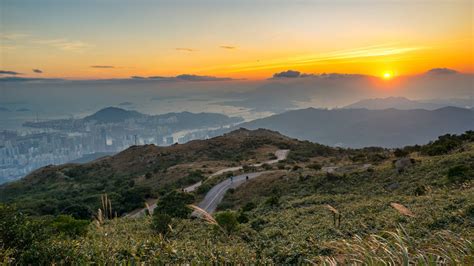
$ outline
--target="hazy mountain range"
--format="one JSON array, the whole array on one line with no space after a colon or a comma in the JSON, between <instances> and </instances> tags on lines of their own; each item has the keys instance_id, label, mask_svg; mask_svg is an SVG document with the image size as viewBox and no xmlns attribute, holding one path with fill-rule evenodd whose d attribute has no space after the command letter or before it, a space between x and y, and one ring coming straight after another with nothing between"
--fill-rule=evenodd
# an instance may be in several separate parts
<instances>
[{"instance_id":1,"label":"hazy mountain range","mask_svg":"<svg viewBox=\"0 0 474 266\"><path fill-rule=\"evenodd\" d=\"M291 111L238 125L250 129L263 128L274 130L291 137L312 141L323 144L350 147L380 146L385 147L398 147L416 144L424 144L440 135L448 133L461 133L465 131L474 129L474 110L455 107L446 107L434 110L424 110L420 109L410 110L387 109L383 110L353 109L318 109L310 108Z\"/></svg>"},{"instance_id":2,"label":"hazy mountain range","mask_svg":"<svg viewBox=\"0 0 474 266\"><path fill-rule=\"evenodd\" d=\"M152 126L160 124L165 124L174 130L193 129L198 128L219 126L241 122L244 120L239 117L230 117L222 114L214 113L208 113L174 112L157 115L150 115L131 110L114 107L106 107L90 115L83 118L75 119L61 119L37 122L28 122L24 123L25 126L37 128L50 128L62 130L67 129L67 130L74 129L78 130L84 127L85 123L104 124L117 124L125 122L132 119L136 122L145 126Z\"/></svg>"},{"instance_id":3,"label":"hazy mountain range","mask_svg":"<svg viewBox=\"0 0 474 266\"><path fill-rule=\"evenodd\" d=\"M404 97L388 97L386 98L380 98L364 99L343 107L349 109L358 109L363 108L371 110L376 110L389 109L391 108L403 110L417 109L421 109L432 110L437 109L448 106L452 106L466 108L471 108L474 104L474 99L437 99L420 101L416 100L412 100Z\"/></svg>"}]
</instances>

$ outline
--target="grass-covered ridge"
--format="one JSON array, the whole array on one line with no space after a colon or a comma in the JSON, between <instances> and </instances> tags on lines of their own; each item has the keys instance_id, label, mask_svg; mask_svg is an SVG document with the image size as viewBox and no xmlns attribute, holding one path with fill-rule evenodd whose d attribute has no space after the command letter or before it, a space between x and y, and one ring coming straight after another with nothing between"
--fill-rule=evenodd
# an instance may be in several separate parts
<instances>
[{"instance_id":1,"label":"grass-covered ridge","mask_svg":"<svg viewBox=\"0 0 474 266\"><path fill-rule=\"evenodd\" d=\"M59 263L213 263L336 263L345 264L350 263L376 265L390 262L395 265L428 264L472 265L474 261L474 136L472 131L460 136L445 136L427 145L396 150L372 149L344 151L337 149L313 149L310 143L298 143L291 148L295 152L284 162L269 167L272 172L250 181L227 194L220 206L221 212L191 220L187 215L191 210L183 211L193 198L178 191L161 196L155 215L134 219L97 216L83 231L82 224L68 219L24 217L25 223L17 219L19 226L10 226L8 217L19 212L3 206L0 214L5 213L0 224L1 232L28 240L31 245L20 246L21 241L0 245L4 261ZM23 230L36 230L41 237L29 239ZM436 154L425 152L434 146L441 146ZM40 222L42 230L35 227Z\"/></svg>"},{"instance_id":2,"label":"grass-covered ridge","mask_svg":"<svg viewBox=\"0 0 474 266\"><path fill-rule=\"evenodd\" d=\"M242 129L208 140L199 140L180 145L174 145L167 147L159 147L152 145L134 146L114 156L102 158L86 164L68 164L56 166L48 166L37 170L18 181L6 184L0 186L0 202L13 203L19 208L33 215L47 215L70 214L78 218L90 219L100 205L98 200L101 194L107 193L112 200L114 209L121 215L142 206L144 201L149 198L155 198L172 189L178 189L196 182L219 169L234 166L269 160L269 155L280 147L293 146L300 142L288 138L277 133L266 130L257 130L251 131Z\"/></svg>"}]
</instances>

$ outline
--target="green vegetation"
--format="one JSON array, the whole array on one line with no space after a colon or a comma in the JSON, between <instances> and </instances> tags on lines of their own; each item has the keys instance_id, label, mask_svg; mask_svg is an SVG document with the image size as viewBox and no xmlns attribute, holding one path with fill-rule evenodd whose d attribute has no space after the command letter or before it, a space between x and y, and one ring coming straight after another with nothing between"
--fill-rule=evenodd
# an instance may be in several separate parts
<instances>
[{"instance_id":1,"label":"green vegetation","mask_svg":"<svg viewBox=\"0 0 474 266\"><path fill-rule=\"evenodd\" d=\"M194 141L181 145L173 145L169 147L157 147L153 145L134 146L116 155L100 160L85 164L69 164L58 166L49 166L39 169L21 180L0 186L0 202L7 203L15 203L19 209L30 215L54 215L67 214L82 219L91 219L93 215L100 206L100 195L107 194L113 203L113 207L119 216L143 206L143 202L149 198L157 198L174 189L179 189L204 179L206 175L205 171L209 164L219 167L228 166L230 162L241 161L241 165L256 159L267 159L269 151L255 152L261 148L267 147L275 151L281 146L291 146L298 142L276 133L266 130L249 131L242 129L210 140L200 141Z\"/></svg>"},{"instance_id":2,"label":"green vegetation","mask_svg":"<svg viewBox=\"0 0 474 266\"><path fill-rule=\"evenodd\" d=\"M174 218L187 218L192 211L186 206L194 202L194 198L193 194L186 193L184 192L180 192L173 190L159 199L155 212L157 212L168 215Z\"/></svg>"},{"instance_id":3,"label":"green vegetation","mask_svg":"<svg viewBox=\"0 0 474 266\"><path fill-rule=\"evenodd\" d=\"M232 211L223 211L225 212L220 212L215 215L215 219L220 227L224 229L228 234L230 234L236 231L237 231L238 225L239 224L238 217L236 213Z\"/></svg>"},{"instance_id":4,"label":"green vegetation","mask_svg":"<svg viewBox=\"0 0 474 266\"><path fill-rule=\"evenodd\" d=\"M172 217L166 214L159 212L155 212L153 215L152 228L157 232L164 235L170 231L171 221L172 223Z\"/></svg>"},{"instance_id":5,"label":"green vegetation","mask_svg":"<svg viewBox=\"0 0 474 266\"><path fill-rule=\"evenodd\" d=\"M397 151L374 148L355 150L331 149L308 143L290 143L292 151L280 170L275 169L245 183L226 194L215 215L204 214L199 218L192 218L189 204L197 204L195 195L175 190L168 191L159 197L153 215L134 219L128 218L100 219L101 215L95 214L96 220L89 222L79 221L71 216L29 216L8 205L0 205L0 254L3 262L46 264L152 264L221 263L256 264L356 264L379 265L389 263L397 265L425 264L472 265L474 261L474 145L471 131L459 136L450 136L448 143L458 143L446 153L435 155L425 153L426 146L406 147ZM396 161L404 159L411 163L404 166L403 171L398 171ZM193 171L184 172L184 177L198 175ZM116 198L110 197L112 208ZM225 178L225 174L210 180ZM294 147L297 155L292 155ZM306 147L311 152L303 152Z\"/></svg>"}]
</instances>

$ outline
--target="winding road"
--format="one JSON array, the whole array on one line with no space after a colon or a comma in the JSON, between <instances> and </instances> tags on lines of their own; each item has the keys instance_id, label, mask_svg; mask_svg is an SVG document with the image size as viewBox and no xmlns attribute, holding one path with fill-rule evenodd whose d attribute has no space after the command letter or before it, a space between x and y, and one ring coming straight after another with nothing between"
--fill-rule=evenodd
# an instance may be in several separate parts
<instances>
[{"instance_id":1,"label":"winding road","mask_svg":"<svg viewBox=\"0 0 474 266\"><path fill-rule=\"evenodd\" d=\"M197 205L209 213L213 213L218 205L222 200L224 196L228 189L237 187L246 182L248 176L248 179L252 179L257 177L269 171L258 172L246 173L241 175L233 176L232 178L228 178L222 181L210 189L203 200ZM257 168L265 164L274 164L278 162L286 159L289 152L289 150L277 150L275 153L276 159L268 161L261 163L251 165ZM220 175L226 172L230 172L237 171L243 169L243 165L238 167L234 167L222 169L210 175L209 177ZM145 215L146 208L140 210L129 213L126 217L136 218ZM201 181L185 188L184 189L185 192L190 192L195 191L198 187L202 185L202 181ZM156 208L156 203L150 206L150 210Z\"/></svg>"}]
</instances>

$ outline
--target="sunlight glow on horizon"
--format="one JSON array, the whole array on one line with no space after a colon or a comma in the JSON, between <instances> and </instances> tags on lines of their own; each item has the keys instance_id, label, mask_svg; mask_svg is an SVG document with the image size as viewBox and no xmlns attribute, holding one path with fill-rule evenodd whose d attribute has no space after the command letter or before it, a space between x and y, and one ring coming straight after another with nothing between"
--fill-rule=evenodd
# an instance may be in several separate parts
<instances>
[{"instance_id":1,"label":"sunlight glow on horizon","mask_svg":"<svg viewBox=\"0 0 474 266\"><path fill-rule=\"evenodd\" d=\"M87 79L127 78L134 76L172 76L188 74L258 80L270 78L274 73L290 70L296 70L305 73L340 73L368 75L385 79L423 73L433 68L448 67L464 73L474 73L474 61L471 2L467 0L434 2L429 4L407 1L395 2L345 3L313 1L285 2L269 6L267 1L205 2L198 4L192 1L132 1L118 0L115 4L94 0L85 0L80 3L64 1L4 0L2 4L2 27L0 31L0 70L18 72L20 77ZM397 70L388 78L380 71ZM207 11L212 7L216 11L211 14ZM117 14L122 23L117 25Z\"/></svg>"},{"instance_id":2,"label":"sunlight glow on horizon","mask_svg":"<svg viewBox=\"0 0 474 266\"><path fill-rule=\"evenodd\" d=\"M392 79L394 76L393 72L391 71L387 71L383 73L383 79L388 80Z\"/></svg>"}]
</instances>

